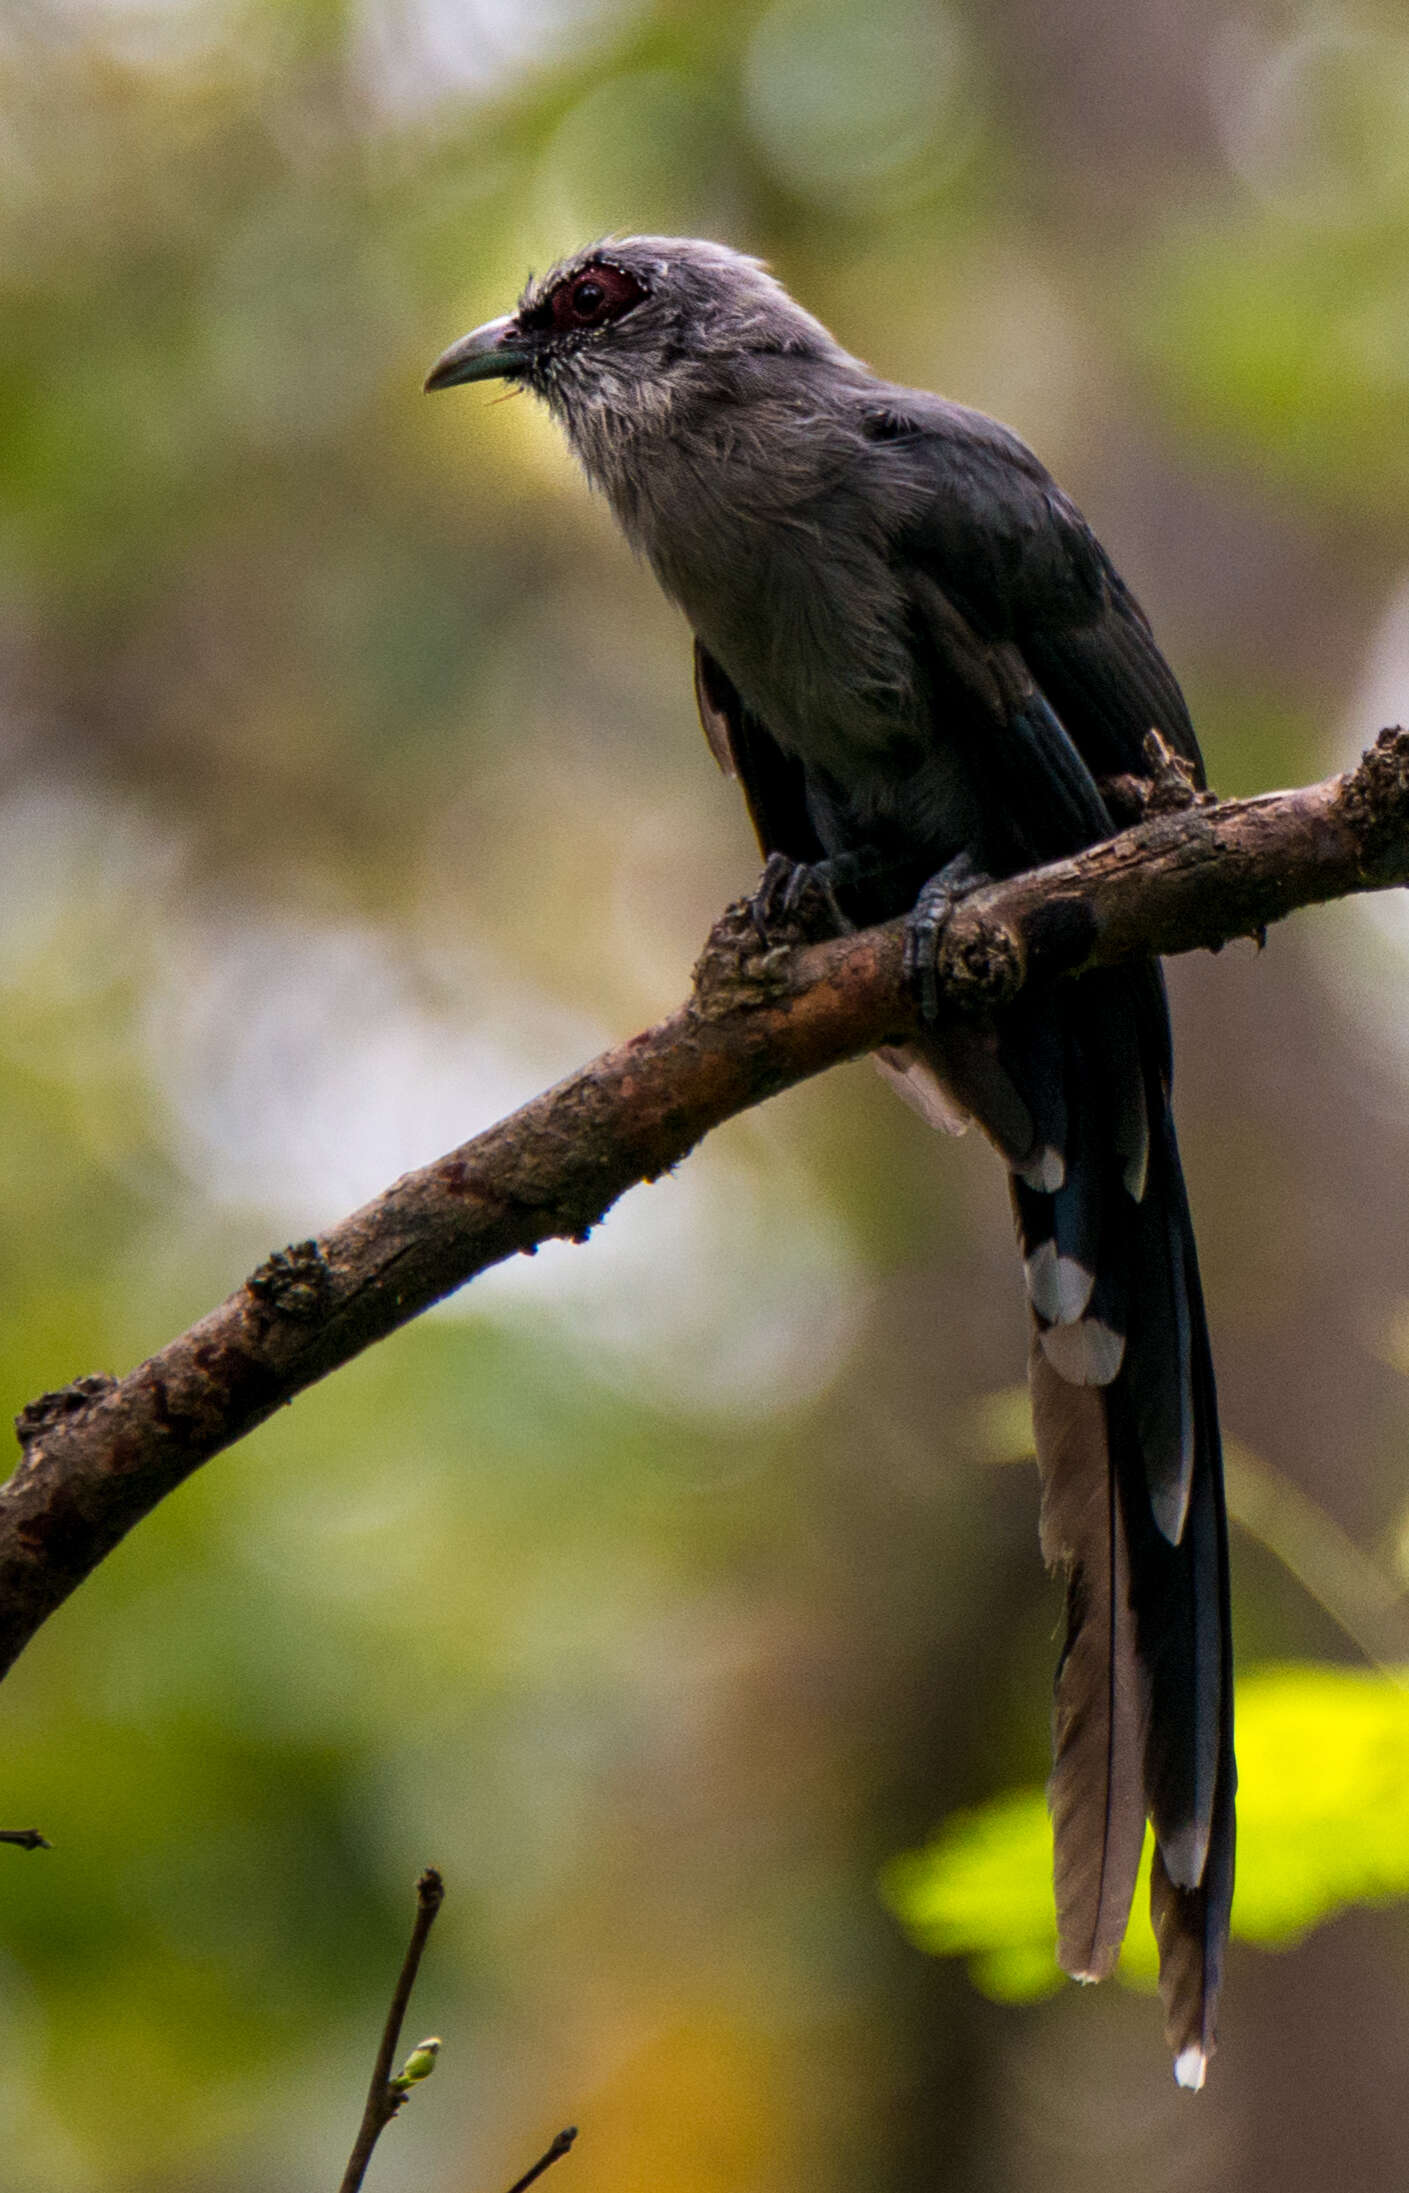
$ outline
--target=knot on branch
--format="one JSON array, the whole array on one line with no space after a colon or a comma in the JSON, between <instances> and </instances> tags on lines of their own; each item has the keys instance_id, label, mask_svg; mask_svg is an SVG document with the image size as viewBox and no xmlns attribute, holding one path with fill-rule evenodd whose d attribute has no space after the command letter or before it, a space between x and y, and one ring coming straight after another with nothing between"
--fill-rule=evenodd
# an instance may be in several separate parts
<instances>
[{"instance_id":1,"label":"knot on branch","mask_svg":"<svg viewBox=\"0 0 1409 2193\"><path fill-rule=\"evenodd\" d=\"M1409 830L1409 732L1398 726L1383 729L1357 766L1343 781L1340 806L1355 835L1363 863L1370 868L1395 847L1401 847Z\"/></svg>"},{"instance_id":2,"label":"knot on branch","mask_svg":"<svg viewBox=\"0 0 1409 2193\"><path fill-rule=\"evenodd\" d=\"M711 930L703 950L692 971L692 1011L704 1020L721 1019L736 1011L775 1002L790 989L788 971L795 958L793 943L765 943L760 937L751 898L732 903Z\"/></svg>"},{"instance_id":3,"label":"knot on branch","mask_svg":"<svg viewBox=\"0 0 1409 2193\"><path fill-rule=\"evenodd\" d=\"M1098 788L1116 829L1128 828L1152 816L1183 812L1192 807L1216 804L1214 795L1199 785L1196 768L1190 760L1174 751L1158 731L1150 729L1143 742L1144 773L1129 772L1098 779Z\"/></svg>"},{"instance_id":4,"label":"knot on branch","mask_svg":"<svg viewBox=\"0 0 1409 2193\"><path fill-rule=\"evenodd\" d=\"M272 1254L245 1282L249 1292L263 1309L293 1320L307 1320L319 1315L325 1306L332 1288L332 1276L323 1253L315 1241L309 1239Z\"/></svg>"},{"instance_id":5,"label":"knot on branch","mask_svg":"<svg viewBox=\"0 0 1409 2193\"><path fill-rule=\"evenodd\" d=\"M1212 803L1213 796L1199 786L1196 765L1186 757L1175 752L1159 732L1153 728L1145 734L1142 751L1148 774L1148 781L1144 801L1144 814L1151 815L1183 811L1196 805Z\"/></svg>"},{"instance_id":6,"label":"knot on branch","mask_svg":"<svg viewBox=\"0 0 1409 2193\"><path fill-rule=\"evenodd\" d=\"M118 1381L108 1374L94 1374L76 1379L64 1388L44 1393L27 1403L15 1418L16 1433L21 1448L26 1449L45 1434L81 1415L116 1389Z\"/></svg>"},{"instance_id":7,"label":"knot on branch","mask_svg":"<svg viewBox=\"0 0 1409 2193\"><path fill-rule=\"evenodd\" d=\"M968 909L961 907L944 930L936 969L945 1008L965 1017L984 1017L1011 1001L1022 988L1025 977L1025 957L1020 937L1006 925L984 917L965 919Z\"/></svg>"}]
</instances>

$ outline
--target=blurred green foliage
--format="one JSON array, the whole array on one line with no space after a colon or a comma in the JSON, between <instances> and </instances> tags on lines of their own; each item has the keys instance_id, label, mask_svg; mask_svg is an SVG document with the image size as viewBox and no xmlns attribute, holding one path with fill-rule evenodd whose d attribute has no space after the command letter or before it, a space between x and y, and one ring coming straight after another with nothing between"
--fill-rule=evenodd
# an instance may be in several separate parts
<instances>
[{"instance_id":1,"label":"blurred green foliage","mask_svg":"<svg viewBox=\"0 0 1409 2193\"><path fill-rule=\"evenodd\" d=\"M512 301L527 270L610 228L709 230L761 251L861 355L1011 418L1074 489L1146 602L1192 696L1217 785L1235 791L1316 773L1406 705L1404 27L1396 5L1086 9L1073 0L531 0L9 0L0 28L0 1343L6 1405L158 1346L255 1265L677 1000L710 917L753 873L748 828L692 724L686 640L528 402L420 401L421 375L449 338ZM1201 2149L1169 2149L1158 2028L1147 2004L1087 1995L991 2016L954 1966L915 1955L873 1893L884 1860L1042 1770L1056 1596L1042 1590L1028 1478L984 1463L1024 1438L1009 1392L1025 1344L1001 1178L982 1150L938 1144L858 1067L737 1123L576 1250L541 1255L376 1351L185 1487L53 1620L4 1685L2 1816L51 1835L52 1853L0 1852L0 2184L19 2193L246 2193L333 2182L351 2138L420 1866L439 1862L450 1886L412 2017L447 2036L445 2068L377 2155L378 2183L486 2193L575 2117L578 2193L909 2187L1061 2189L1142 2182L1374 2188L1405 2178L1409 1936L1394 1911L1334 1928L1261 1973L1237 1952ZM1405 1304L1403 936L1348 909L1176 978L1184 1134L1228 1419L1279 1475L1234 1556L1244 1659L1329 1658L1344 1641L1323 1607L1405 1536ZM1256 1706L1244 1713L1244 1925L1287 1883L1273 1773L1306 1805L1382 1693L1334 1670L1302 1682L1282 1764L1259 1769ZM1046 1827L1025 1798L988 1928L1048 1969ZM1365 1890L1320 1855L1286 1927ZM1363 1869L1371 1807L1338 1854ZM1283 2076L1314 2028L1316 2078Z\"/></svg>"}]
</instances>

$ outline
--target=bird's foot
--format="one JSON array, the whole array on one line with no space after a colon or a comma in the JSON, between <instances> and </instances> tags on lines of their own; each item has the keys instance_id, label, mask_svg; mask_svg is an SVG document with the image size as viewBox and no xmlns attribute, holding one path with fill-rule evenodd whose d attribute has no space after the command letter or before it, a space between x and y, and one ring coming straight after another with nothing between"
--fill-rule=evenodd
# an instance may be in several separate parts
<instances>
[{"instance_id":1,"label":"bird's foot","mask_svg":"<svg viewBox=\"0 0 1409 2193\"><path fill-rule=\"evenodd\" d=\"M760 942L766 945L783 941L817 942L847 933L855 927L842 902L843 895L851 888L870 879L877 867L872 857L863 853L844 854L814 863L796 862L780 852L771 853L750 903L750 914Z\"/></svg>"},{"instance_id":2,"label":"bird's foot","mask_svg":"<svg viewBox=\"0 0 1409 2193\"><path fill-rule=\"evenodd\" d=\"M924 884L906 921L903 969L906 981L917 996L922 1020L930 1024L939 1018L938 960L944 930L957 903L990 880L968 853L960 853Z\"/></svg>"}]
</instances>

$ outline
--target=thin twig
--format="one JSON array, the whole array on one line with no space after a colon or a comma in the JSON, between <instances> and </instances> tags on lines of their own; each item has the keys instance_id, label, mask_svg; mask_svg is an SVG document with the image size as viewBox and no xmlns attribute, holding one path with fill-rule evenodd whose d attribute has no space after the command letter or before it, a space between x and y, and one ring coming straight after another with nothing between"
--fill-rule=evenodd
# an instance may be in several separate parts
<instances>
[{"instance_id":1,"label":"thin twig","mask_svg":"<svg viewBox=\"0 0 1409 2193\"><path fill-rule=\"evenodd\" d=\"M508 2189L508 2193L523 2193L532 2184L555 2162L569 2151L577 2136L577 2128L573 2126L566 2128L558 2133L546 2151L531 2168Z\"/></svg>"},{"instance_id":2,"label":"thin twig","mask_svg":"<svg viewBox=\"0 0 1409 2193\"><path fill-rule=\"evenodd\" d=\"M1232 1437L1223 1440L1229 1518L1275 1557L1376 1668L1404 1684L1409 1663L1409 1600L1386 1569L1345 1531L1331 1513L1284 1474Z\"/></svg>"},{"instance_id":3,"label":"thin twig","mask_svg":"<svg viewBox=\"0 0 1409 2193\"><path fill-rule=\"evenodd\" d=\"M371 2079L361 2125L338 2193L359 2193L369 2160L381 2133L407 2099L405 2091L392 2085L392 2069L400 2032L428 1935L445 1896L442 1877L435 1867L427 1867L416 1883L417 1910L411 1936L391 2001Z\"/></svg>"},{"instance_id":4,"label":"thin twig","mask_svg":"<svg viewBox=\"0 0 1409 2193\"><path fill-rule=\"evenodd\" d=\"M491 1265L556 1236L582 1240L626 1189L667 1171L720 1122L830 1065L907 1036L917 1011L903 976L903 923L792 951L760 951L752 923L735 908L711 935L690 1001L668 1020L618 1046L496 1126L392 1188L325 1235L272 1256L232 1297L122 1380L89 1376L29 1404L17 1422L25 1458L0 1494L0 1672L127 1531L203 1462L250 1431L303 1390ZM938 975L943 1010L984 1015L1021 990L1140 955L1209 948L1262 931L1300 905L1409 882L1409 732L1385 732L1356 770L1315 786L1244 801L1156 806L1140 823L1081 856L974 891L945 925Z\"/></svg>"}]
</instances>

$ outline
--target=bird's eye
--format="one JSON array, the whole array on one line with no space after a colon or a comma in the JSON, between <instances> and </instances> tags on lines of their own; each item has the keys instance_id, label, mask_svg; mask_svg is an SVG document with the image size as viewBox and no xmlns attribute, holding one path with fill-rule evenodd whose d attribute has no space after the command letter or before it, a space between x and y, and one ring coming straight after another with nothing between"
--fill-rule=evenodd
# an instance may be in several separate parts
<instances>
[{"instance_id":1,"label":"bird's eye","mask_svg":"<svg viewBox=\"0 0 1409 2193\"><path fill-rule=\"evenodd\" d=\"M603 260L556 287L540 309L549 325L562 335L604 326L616 320L647 296L646 286L624 269Z\"/></svg>"}]
</instances>

